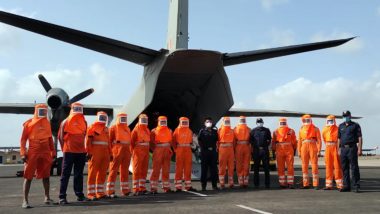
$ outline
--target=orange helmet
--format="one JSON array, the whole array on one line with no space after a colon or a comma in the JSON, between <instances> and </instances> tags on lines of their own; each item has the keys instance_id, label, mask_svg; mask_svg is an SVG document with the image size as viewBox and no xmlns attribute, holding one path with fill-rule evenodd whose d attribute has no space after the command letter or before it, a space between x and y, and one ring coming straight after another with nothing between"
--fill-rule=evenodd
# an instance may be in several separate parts
<instances>
[{"instance_id":1,"label":"orange helmet","mask_svg":"<svg viewBox=\"0 0 380 214\"><path fill-rule=\"evenodd\" d=\"M301 119L302 120L302 124L304 125L308 125L312 124L312 120L311 115L305 114L307 115L303 115Z\"/></svg>"},{"instance_id":2,"label":"orange helmet","mask_svg":"<svg viewBox=\"0 0 380 214\"><path fill-rule=\"evenodd\" d=\"M142 125L148 125L148 116L145 114L141 114L139 115L139 119L138 123Z\"/></svg>"},{"instance_id":3,"label":"orange helmet","mask_svg":"<svg viewBox=\"0 0 380 214\"><path fill-rule=\"evenodd\" d=\"M223 126L227 126L227 127L231 126L230 117L223 117Z\"/></svg>"},{"instance_id":4,"label":"orange helmet","mask_svg":"<svg viewBox=\"0 0 380 214\"><path fill-rule=\"evenodd\" d=\"M287 119L288 118L280 118L279 121L279 126L282 127L287 127L288 126Z\"/></svg>"},{"instance_id":5,"label":"orange helmet","mask_svg":"<svg viewBox=\"0 0 380 214\"><path fill-rule=\"evenodd\" d=\"M70 114L83 114L83 105L78 102L73 103L71 105L71 109Z\"/></svg>"},{"instance_id":6,"label":"orange helmet","mask_svg":"<svg viewBox=\"0 0 380 214\"><path fill-rule=\"evenodd\" d=\"M246 123L246 117L244 116L240 116L239 119L239 125L245 125Z\"/></svg>"},{"instance_id":7,"label":"orange helmet","mask_svg":"<svg viewBox=\"0 0 380 214\"><path fill-rule=\"evenodd\" d=\"M335 115L334 117L334 115L330 115L328 116L327 116L326 120L326 124L327 126L336 125Z\"/></svg>"},{"instance_id":8,"label":"orange helmet","mask_svg":"<svg viewBox=\"0 0 380 214\"><path fill-rule=\"evenodd\" d=\"M108 121L108 116L104 111L100 111L97 113L97 117L96 122L101 123L102 123L106 124Z\"/></svg>"},{"instance_id":9,"label":"orange helmet","mask_svg":"<svg viewBox=\"0 0 380 214\"><path fill-rule=\"evenodd\" d=\"M34 118L46 118L47 116L48 106L45 104L36 104L35 107Z\"/></svg>"},{"instance_id":10,"label":"orange helmet","mask_svg":"<svg viewBox=\"0 0 380 214\"><path fill-rule=\"evenodd\" d=\"M165 116L159 116L158 119L158 126L167 126L167 117Z\"/></svg>"},{"instance_id":11,"label":"orange helmet","mask_svg":"<svg viewBox=\"0 0 380 214\"><path fill-rule=\"evenodd\" d=\"M186 117L181 117L179 120L179 126L182 127L189 127L189 119Z\"/></svg>"}]
</instances>

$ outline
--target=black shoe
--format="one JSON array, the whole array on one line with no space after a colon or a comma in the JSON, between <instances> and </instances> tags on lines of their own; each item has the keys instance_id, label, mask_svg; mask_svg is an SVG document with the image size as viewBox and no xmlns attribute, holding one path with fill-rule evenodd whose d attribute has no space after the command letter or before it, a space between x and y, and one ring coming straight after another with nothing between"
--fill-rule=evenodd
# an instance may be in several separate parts
<instances>
[{"instance_id":1,"label":"black shoe","mask_svg":"<svg viewBox=\"0 0 380 214\"><path fill-rule=\"evenodd\" d=\"M315 189L313 190L319 190L319 187L317 186L313 188Z\"/></svg>"},{"instance_id":2,"label":"black shoe","mask_svg":"<svg viewBox=\"0 0 380 214\"><path fill-rule=\"evenodd\" d=\"M360 192L360 188L358 187L357 186L354 190L355 193L359 193Z\"/></svg>"},{"instance_id":3,"label":"black shoe","mask_svg":"<svg viewBox=\"0 0 380 214\"><path fill-rule=\"evenodd\" d=\"M156 190L155 191L151 191L152 196L153 195L157 195L158 193Z\"/></svg>"},{"instance_id":4,"label":"black shoe","mask_svg":"<svg viewBox=\"0 0 380 214\"><path fill-rule=\"evenodd\" d=\"M295 189L294 186L295 185L288 185L288 188L291 189Z\"/></svg>"},{"instance_id":5,"label":"black shoe","mask_svg":"<svg viewBox=\"0 0 380 214\"><path fill-rule=\"evenodd\" d=\"M82 201L88 201L88 199L84 196L78 196L77 199L77 201L81 202Z\"/></svg>"},{"instance_id":6,"label":"black shoe","mask_svg":"<svg viewBox=\"0 0 380 214\"><path fill-rule=\"evenodd\" d=\"M281 190L282 189L286 189L288 187L284 185L280 185Z\"/></svg>"},{"instance_id":7,"label":"black shoe","mask_svg":"<svg viewBox=\"0 0 380 214\"><path fill-rule=\"evenodd\" d=\"M311 187L309 186L301 186L300 189L309 189Z\"/></svg>"},{"instance_id":8,"label":"black shoe","mask_svg":"<svg viewBox=\"0 0 380 214\"><path fill-rule=\"evenodd\" d=\"M207 188L202 188L201 192L202 190L203 192L208 190L205 189Z\"/></svg>"},{"instance_id":9,"label":"black shoe","mask_svg":"<svg viewBox=\"0 0 380 214\"><path fill-rule=\"evenodd\" d=\"M338 191L342 192L348 192L352 191L348 188L343 188Z\"/></svg>"},{"instance_id":10,"label":"black shoe","mask_svg":"<svg viewBox=\"0 0 380 214\"><path fill-rule=\"evenodd\" d=\"M215 186L211 188L214 190L219 190L221 189L216 186Z\"/></svg>"},{"instance_id":11,"label":"black shoe","mask_svg":"<svg viewBox=\"0 0 380 214\"><path fill-rule=\"evenodd\" d=\"M330 187L326 187L322 189L328 191L328 190L332 190L334 189Z\"/></svg>"},{"instance_id":12,"label":"black shoe","mask_svg":"<svg viewBox=\"0 0 380 214\"><path fill-rule=\"evenodd\" d=\"M183 191L182 190L182 189L176 189L175 193L176 192L178 193Z\"/></svg>"},{"instance_id":13,"label":"black shoe","mask_svg":"<svg viewBox=\"0 0 380 214\"><path fill-rule=\"evenodd\" d=\"M267 185L266 184L265 189L270 189L270 187L271 186Z\"/></svg>"},{"instance_id":14,"label":"black shoe","mask_svg":"<svg viewBox=\"0 0 380 214\"><path fill-rule=\"evenodd\" d=\"M59 205L65 205L69 204L67 200L67 199L64 198L59 200Z\"/></svg>"},{"instance_id":15,"label":"black shoe","mask_svg":"<svg viewBox=\"0 0 380 214\"><path fill-rule=\"evenodd\" d=\"M197 189L196 189L192 187L191 187L186 191L190 191L197 192Z\"/></svg>"}]
</instances>

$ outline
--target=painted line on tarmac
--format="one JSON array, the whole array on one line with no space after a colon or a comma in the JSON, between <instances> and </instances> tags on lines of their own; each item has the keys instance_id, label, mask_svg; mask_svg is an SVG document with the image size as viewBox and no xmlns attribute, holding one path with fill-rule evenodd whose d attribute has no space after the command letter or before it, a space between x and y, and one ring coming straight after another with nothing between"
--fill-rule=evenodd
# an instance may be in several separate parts
<instances>
[{"instance_id":1,"label":"painted line on tarmac","mask_svg":"<svg viewBox=\"0 0 380 214\"><path fill-rule=\"evenodd\" d=\"M235 205L241 208L249 210L257 213L264 214L273 214L271 213L260 210L252 208L247 206L241 205Z\"/></svg>"},{"instance_id":2,"label":"painted line on tarmac","mask_svg":"<svg viewBox=\"0 0 380 214\"><path fill-rule=\"evenodd\" d=\"M186 191L186 192L196 195L203 197L207 197L209 195L202 194L197 192L191 191Z\"/></svg>"}]
</instances>

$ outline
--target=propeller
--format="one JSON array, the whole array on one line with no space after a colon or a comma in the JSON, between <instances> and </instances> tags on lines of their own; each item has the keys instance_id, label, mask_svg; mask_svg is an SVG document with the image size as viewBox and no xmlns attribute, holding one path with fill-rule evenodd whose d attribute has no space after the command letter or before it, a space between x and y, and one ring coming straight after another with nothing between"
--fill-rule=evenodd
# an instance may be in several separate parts
<instances>
[{"instance_id":1,"label":"propeller","mask_svg":"<svg viewBox=\"0 0 380 214\"><path fill-rule=\"evenodd\" d=\"M67 105L65 104L69 105L73 103L83 99L88 96L94 92L93 88L88 89L78 94L69 100L69 96L67 94L63 89L59 88L52 88L51 86L45 77L41 74L39 74L38 77L42 85L46 91L47 93L47 103L51 108L55 109L59 108L62 104Z\"/></svg>"},{"instance_id":2,"label":"propeller","mask_svg":"<svg viewBox=\"0 0 380 214\"><path fill-rule=\"evenodd\" d=\"M46 92L47 92L52 88L48 81L46 79L42 74L39 74L38 77L40 81Z\"/></svg>"},{"instance_id":3,"label":"propeller","mask_svg":"<svg viewBox=\"0 0 380 214\"><path fill-rule=\"evenodd\" d=\"M94 90L95 89L92 88L88 89L78 94L72 98L70 99L69 104L71 104L80 100L88 96L94 92Z\"/></svg>"}]
</instances>

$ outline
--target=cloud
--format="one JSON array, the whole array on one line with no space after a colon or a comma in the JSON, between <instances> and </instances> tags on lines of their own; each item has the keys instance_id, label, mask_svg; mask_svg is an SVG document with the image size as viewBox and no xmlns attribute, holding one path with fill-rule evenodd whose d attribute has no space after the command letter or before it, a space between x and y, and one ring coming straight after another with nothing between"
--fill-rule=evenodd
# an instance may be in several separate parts
<instances>
[{"instance_id":1,"label":"cloud","mask_svg":"<svg viewBox=\"0 0 380 214\"><path fill-rule=\"evenodd\" d=\"M353 37L356 36L352 34L347 32L340 32L335 30L331 33L328 34L323 32L319 32L313 35L311 39L312 42L317 42L329 40L340 39ZM355 38L347 43L334 49L334 50L339 52L350 53L359 51L363 48L364 44L363 40L360 38Z\"/></svg>"},{"instance_id":2,"label":"cloud","mask_svg":"<svg viewBox=\"0 0 380 214\"><path fill-rule=\"evenodd\" d=\"M22 77L13 76L9 70L5 69L0 69L0 101L5 102L44 102L46 94L38 78L38 74L43 74L47 80L48 80L52 87L59 87L64 89L68 93L70 97L74 96L78 93L89 88L95 88L97 93L102 93L102 92L110 82L111 73L106 71L100 64L94 64L87 69L75 69L57 68L53 70L43 71L38 71L30 75Z\"/></svg>"},{"instance_id":3,"label":"cloud","mask_svg":"<svg viewBox=\"0 0 380 214\"><path fill-rule=\"evenodd\" d=\"M296 35L294 31L290 29L281 30L274 28L273 28L269 34L270 34L271 42L267 44L261 44L259 47L259 49L263 49L276 47L283 46L287 46L296 44L296 40L295 35Z\"/></svg>"},{"instance_id":4,"label":"cloud","mask_svg":"<svg viewBox=\"0 0 380 214\"><path fill-rule=\"evenodd\" d=\"M365 117L359 121L362 127L366 142L365 148L371 147L377 145L376 135L380 117L380 71L376 71L364 81L359 80L342 78L335 78L322 82L316 82L302 77L289 82L283 85L268 91L262 93L256 96L255 101L255 107L267 109L282 110L289 110L316 113L336 114L340 115L343 110L350 110L354 114ZM298 128L299 120L292 118L294 128ZM322 128L324 122L323 120L318 120L317 124Z\"/></svg>"},{"instance_id":5,"label":"cloud","mask_svg":"<svg viewBox=\"0 0 380 214\"><path fill-rule=\"evenodd\" d=\"M261 0L261 5L264 9L268 11L272 10L273 7L284 4L289 2L289 0Z\"/></svg>"}]
</instances>

